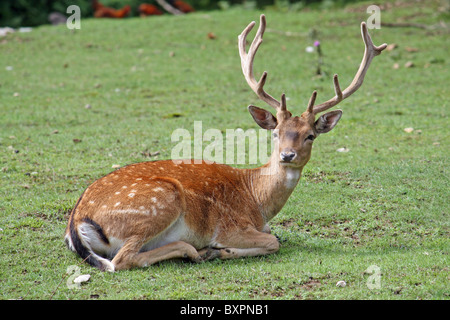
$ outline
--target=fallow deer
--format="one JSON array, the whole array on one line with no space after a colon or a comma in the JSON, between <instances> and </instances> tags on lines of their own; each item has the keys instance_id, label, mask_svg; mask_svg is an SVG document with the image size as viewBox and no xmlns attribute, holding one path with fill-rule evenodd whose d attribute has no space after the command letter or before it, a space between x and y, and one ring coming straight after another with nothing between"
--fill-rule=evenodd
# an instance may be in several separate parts
<instances>
[{"instance_id":1,"label":"fallow deer","mask_svg":"<svg viewBox=\"0 0 450 320\"><path fill-rule=\"evenodd\" d=\"M386 49L386 44L374 47L365 23L361 23L361 32L365 47L363 59L353 81L345 90L341 91L337 75L333 76L336 96L321 104L315 106L316 90L312 94L305 112L295 117L287 110L285 94L278 101L264 91L267 73L263 73L259 81L254 78L253 61L262 40L266 25L265 15L261 15L259 28L253 41L246 53L246 39L256 22L250 23L237 38L242 69L246 81L259 98L275 109L276 115L255 106L249 106L248 110L257 124L264 129L273 130L274 150L268 163L259 168L237 169L227 165L214 163L190 163L165 160L132 164L118 169L92 183L82 194L71 213L66 230L65 239L68 246L90 264L102 270L112 271L147 266L170 258L186 258L198 262L216 258L225 259L270 254L279 250L279 243L276 237L270 233L268 223L283 207L299 181L303 169L310 158L313 141L321 134L333 129L341 117L343 111L337 110L323 114L316 120L317 114L333 107L352 94L361 86L372 59Z\"/></svg>"}]
</instances>

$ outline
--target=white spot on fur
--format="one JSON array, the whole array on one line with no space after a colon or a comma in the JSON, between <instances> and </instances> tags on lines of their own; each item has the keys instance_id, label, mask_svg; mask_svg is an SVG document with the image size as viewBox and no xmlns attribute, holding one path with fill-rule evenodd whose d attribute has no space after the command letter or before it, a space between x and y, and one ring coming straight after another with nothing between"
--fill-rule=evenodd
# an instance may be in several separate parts
<instances>
[{"instance_id":1,"label":"white spot on fur","mask_svg":"<svg viewBox=\"0 0 450 320\"><path fill-rule=\"evenodd\" d=\"M128 187L126 186L122 186L123 189L126 189Z\"/></svg>"},{"instance_id":2,"label":"white spot on fur","mask_svg":"<svg viewBox=\"0 0 450 320\"><path fill-rule=\"evenodd\" d=\"M91 204L91 205L95 203L95 201L91 200L90 199L89 204Z\"/></svg>"},{"instance_id":3,"label":"white spot on fur","mask_svg":"<svg viewBox=\"0 0 450 320\"><path fill-rule=\"evenodd\" d=\"M142 178L137 178L136 181L138 181L142 180Z\"/></svg>"},{"instance_id":4,"label":"white spot on fur","mask_svg":"<svg viewBox=\"0 0 450 320\"><path fill-rule=\"evenodd\" d=\"M133 183L132 185L131 183L131 187L133 187L137 185L137 183Z\"/></svg>"},{"instance_id":5,"label":"white spot on fur","mask_svg":"<svg viewBox=\"0 0 450 320\"><path fill-rule=\"evenodd\" d=\"M145 210L145 207L143 210L139 209L121 209L112 211L112 213L117 214L150 214L150 212L149 210Z\"/></svg>"},{"instance_id":6,"label":"white spot on fur","mask_svg":"<svg viewBox=\"0 0 450 320\"><path fill-rule=\"evenodd\" d=\"M157 215L157 211L155 207L151 206L153 207L151 207L153 216L156 216Z\"/></svg>"},{"instance_id":7,"label":"white spot on fur","mask_svg":"<svg viewBox=\"0 0 450 320\"><path fill-rule=\"evenodd\" d=\"M118 202L113 206L115 207L119 206L121 203L122 202Z\"/></svg>"},{"instance_id":8,"label":"white spot on fur","mask_svg":"<svg viewBox=\"0 0 450 320\"><path fill-rule=\"evenodd\" d=\"M151 201L154 203L158 202L157 201L157 198L155 197L151 197Z\"/></svg>"},{"instance_id":9,"label":"white spot on fur","mask_svg":"<svg viewBox=\"0 0 450 320\"><path fill-rule=\"evenodd\" d=\"M128 197L133 198L135 195L135 193L132 193L128 194Z\"/></svg>"},{"instance_id":10,"label":"white spot on fur","mask_svg":"<svg viewBox=\"0 0 450 320\"><path fill-rule=\"evenodd\" d=\"M155 191L154 192L164 191L164 189L160 187L157 187L151 190Z\"/></svg>"},{"instance_id":11,"label":"white spot on fur","mask_svg":"<svg viewBox=\"0 0 450 320\"><path fill-rule=\"evenodd\" d=\"M115 195L117 195L121 193L122 192L117 191L119 192L115 192Z\"/></svg>"}]
</instances>

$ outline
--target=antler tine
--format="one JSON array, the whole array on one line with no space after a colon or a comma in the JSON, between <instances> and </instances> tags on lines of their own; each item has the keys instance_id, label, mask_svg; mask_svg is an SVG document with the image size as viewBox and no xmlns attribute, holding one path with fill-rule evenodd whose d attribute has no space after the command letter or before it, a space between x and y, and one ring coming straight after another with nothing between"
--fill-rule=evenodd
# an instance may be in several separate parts
<instances>
[{"instance_id":1,"label":"antler tine","mask_svg":"<svg viewBox=\"0 0 450 320\"><path fill-rule=\"evenodd\" d=\"M265 15L260 15L260 25L247 53L245 48L246 46L246 40L247 36L256 24L254 21L249 24L238 37L239 55L240 53L242 71L247 82L251 88L258 96L262 100L277 110L286 109L286 105L284 101L284 105L267 93L265 92L263 88L267 78L267 72L263 73L259 81L257 82L254 76L253 67L254 58L257 51L263 40L262 39L266 26L266 22Z\"/></svg>"},{"instance_id":2,"label":"antler tine","mask_svg":"<svg viewBox=\"0 0 450 320\"><path fill-rule=\"evenodd\" d=\"M362 36L365 46L365 50L363 58L359 68L353 80L349 86L343 91L341 91L337 75L334 75L333 79L335 90L336 95L331 99L323 103L313 107L312 112L315 114L319 113L333 107L357 91L362 84L368 69L373 58L378 55L386 48L387 44L383 44L379 46L375 46L372 41L365 22L361 22L361 32ZM310 109L310 106L307 107Z\"/></svg>"}]
</instances>

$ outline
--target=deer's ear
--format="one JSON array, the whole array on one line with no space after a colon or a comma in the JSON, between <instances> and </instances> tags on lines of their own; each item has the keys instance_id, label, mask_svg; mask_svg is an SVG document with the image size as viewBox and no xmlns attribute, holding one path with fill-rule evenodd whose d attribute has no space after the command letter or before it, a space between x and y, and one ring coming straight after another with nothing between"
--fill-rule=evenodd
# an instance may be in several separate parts
<instances>
[{"instance_id":1,"label":"deer's ear","mask_svg":"<svg viewBox=\"0 0 450 320\"><path fill-rule=\"evenodd\" d=\"M275 129L278 123L277 124L277 119L268 111L264 109L254 106L250 105L248 108L249 111L256 123L262 128L267 130L271 130Z\"/></svg>"},{"instance_id":2,"label":"deer's ear","mask_svg":"<svg viewBox=\"0 0 450 320\"><path fill-rule=\"evenodd\" d=\"M318 120L315 123L315 127L317 132L320 133L326 133L330 131L335 127L342 115L342 111L340 110L336 110L324 114L320 116Z\"/></svg>"}]
</instances>

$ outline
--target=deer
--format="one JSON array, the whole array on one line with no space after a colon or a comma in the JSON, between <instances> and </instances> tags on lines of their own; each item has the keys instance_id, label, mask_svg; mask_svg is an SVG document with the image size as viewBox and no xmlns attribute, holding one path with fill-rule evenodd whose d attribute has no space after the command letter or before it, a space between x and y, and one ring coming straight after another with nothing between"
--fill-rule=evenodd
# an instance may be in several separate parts
<instances>
[{"instance_id":1,"label":"deer","mask_svg":"<svg viewBox=\"0 0 450 320\"><path fill-rule=\"evenodd\" d=\"M318 136L333 129L342 116L342 110L336 110L318 115L342 102L360 88L373 58L378 55L386 48L386 44L374 46L365 23L361 22L361 33L365 48L363 58L353 80L345 90L341 90L337 74L333 78L335 96L320 104L315 104L317 91L313 92L306 109L300 116L294 116L287 110L285 93L277 100L263 89L268 76L266 71L257 82L254 76L253 66L255 55L262 42L266 26L266 16L261 14L259 27L247 52L246 38L256 24L252 21L237 38L242 70L247 83L257 96L275 110L275 117L270 111L251 105L247 109L258 126L273 132L273 151L267 163L257 168L237 168L224 164L201 161L190 162L184 161L161 160L141 162L124 166L95 181L85 189L73 208L69 217L65 233L65 241L69 249L75 252L90 265L104 271L112 272L134 268L146 267L168 259L186 259L193 262L202 262L214 259L226 259L273 254L281 248L277 237L271 233L269 221L279 213L298 184L303 169L310 159L313 143Z\"/></svg>"}]
</instances>

